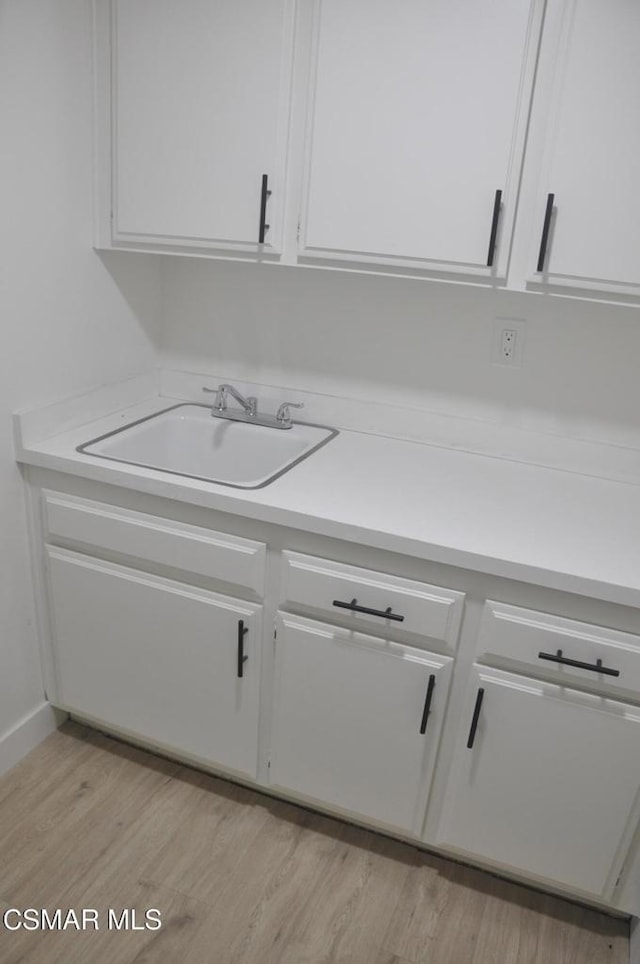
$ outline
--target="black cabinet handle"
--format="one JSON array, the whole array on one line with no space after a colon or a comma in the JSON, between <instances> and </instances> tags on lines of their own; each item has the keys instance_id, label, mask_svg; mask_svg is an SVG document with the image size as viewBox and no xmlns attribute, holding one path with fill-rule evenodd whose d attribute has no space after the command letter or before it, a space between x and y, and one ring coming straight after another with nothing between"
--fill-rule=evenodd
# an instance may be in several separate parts
<instances>
[{"instance_id":1,"label":"black cabinet handle","mask_svg":"<svg viewBox=\"0 0 640 964\"><path fill-rule=\"evenodd\" d=\"M546 207L537 266L537 272L540 273L544 271L544 266L545 262L553 208L555 198L555 194L551 193L547 196Z\"/></svg>"},{"instance_id":2,"label":"black cabinet handle","mask_svg":"<svg viewBox=\"0 0 640 964\"><path fill-rule=\"evenodd\" d=\"M243 665L249 657L244 654L244 637L248 630L245 626L243 620L239 620L238 625L237 654L237 678L243 678Z\"/></svg>"},{"instance_id":3,"label":"black cabinet handle","mask_svg":"<svg viewBox=\"0 0 640 964\"><path fill-rule=\"evenodd\" d=\"M476 699L470 730L467 743L467 748L472 749L474 742L480 713L484 695L484 688L479 688Z\"/></svg>"},{"instance_id":4,"label":"black cabinet handle","mask_svg":"<svg viewBox=\"0 0 640 964\"><path fill-rule=\"evenodd\" d=\"M263 173L262 178L259 231L259 243L263 244L265 240L265 234L270 226L266 221L266 211L267 201L272 192L268 188L268 175Z\"/></svg>"},{"instance_id":5,"label":"black cabinet handle","mask_svg":"<svg viewBox=\"0 0 640 964\"><path fill-rule=\"evenodd\" d=\"M493 267L497 237L501 208L502 190L497 189L495 193L495 197L493 211L488 251L487 260L487 267Z\"/></svg>"},{"instance_id":6,"label":"black cabinet handle","mask_svg":"<svg viewBox=\"0 0 640 964\"><path fill-rule=\"evenodd\" d=\"M612 668L604 667L600 658L593 664L564 657L560 648L556 654L552 654L541 652L538 653L538 658L557 663L587 670L606 675L616 677L620 677L620 671Z\"/></svg>"},{"instance_id":7,"label":"black cabinet handle","mask_svg":"<svg viewBox=\"0 0 640 964\"><path fill-rule=\"evenodd\" d=\"M400 622L404 621L404 616L393 613L390 607L383 611L357 605L357 599L353 598L350 603L337 600L333 600L332 605L338 608L346 609L351 611L375 616Z\"/></svg>"},{"instance_id":8,"label":"black cabinet handle","mask_svg":"<svg viewBox=\"0 0 640 964\"><path fill-rule=\"evenodd\" d=\"M423 711L420 729L420 734L425 734L432 701L433 692L435 685L435 675L431 674L429 678L426 695Z\"/></svg>"}]
</instances>

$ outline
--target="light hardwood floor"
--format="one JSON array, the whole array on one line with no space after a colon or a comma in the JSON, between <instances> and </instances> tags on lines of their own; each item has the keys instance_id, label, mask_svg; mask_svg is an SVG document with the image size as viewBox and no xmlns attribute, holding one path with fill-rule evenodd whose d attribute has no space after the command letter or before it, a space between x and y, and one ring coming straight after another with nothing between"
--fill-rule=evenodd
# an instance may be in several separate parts
<instances>
[{"instance_id":1,"label":"light hardwood floor","mask_svg":"<svg viewBox=\"0 0 640 964\"><path fill-rule=\"evenodd\" d=\"M424 853L416 849L158 758L70 722L0 781L0 914L9 908L96 908L100 930L52 932L9 932L0 924L0 964L292 964L577 964L627 964L628 924ZM108 931L107 909L137 908L139 924L148 908L159 908L163 917L160 931Z\"/></svg>"}]
</instances>

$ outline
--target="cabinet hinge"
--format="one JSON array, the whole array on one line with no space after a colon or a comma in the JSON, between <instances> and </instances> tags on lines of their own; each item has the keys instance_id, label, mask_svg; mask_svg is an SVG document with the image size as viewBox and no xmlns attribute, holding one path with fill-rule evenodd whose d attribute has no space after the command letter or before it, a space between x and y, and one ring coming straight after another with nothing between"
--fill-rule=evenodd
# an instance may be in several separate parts
<instances>
[{"instance_id":1,"label":"cabinet hinge","mask_svg":"<svg viewBox=\"0 0 640 964\"><path fill-rule=\"evenodd\" d=\"M267 769L270 769L271 767L271 760L268 760L267 765Z\"/></svg>"},{"instance_id":2,"label":"cabinet hinge","mask_svg":"<svg viewBox=\"0 0 640 964\"><path fill-rule=\"evenodd\" d=\"M277 638L277 628L274 628L273 636L274 640Z\"/></svg>"},{"instance_id":3,"label":"cabinet hinge","mask_svg":"<svg viewBox=\"0 0 640 964\"><path fill-rule=\"evenodd\" d=\"M300 220L298 220L297 225L297 229L296 240L298 244L300 240L301 227L301 223Z\"/></svg>"}]
</instances>

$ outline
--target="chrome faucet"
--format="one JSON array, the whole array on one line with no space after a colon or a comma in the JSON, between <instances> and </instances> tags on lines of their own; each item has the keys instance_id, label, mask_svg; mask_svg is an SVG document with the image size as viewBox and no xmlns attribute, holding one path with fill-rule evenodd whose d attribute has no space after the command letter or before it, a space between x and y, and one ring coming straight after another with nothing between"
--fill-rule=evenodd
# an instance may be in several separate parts
<instances>
[{"instance_id":1,"label":"chrome faucet","mask_svg":"<svg viewBox=\"0 0 640 964\"><path fill-rule=\"evenodd\" d=\"M233 386L229 384L221 384L216 390L204 387L202 391L211 393L215 392L216 396L213 408L220 413L226 411L227 407L226 395L228 394L232 396L244 410L248 417L253 418L257 417L257 397L251 396L246 398Z\"/></svg>"},{"instance_id":2,"label":"chrome faucet","mask_svg":"<svg viewBox=\"0 0 640 964\"><path fill-rule=\"evenodd\" d=\"M212 416L237 421L242 421L266 427L281 429L290 429L293 424L290 413L290 408L304 408L303 403L283 402L279 407L276 414L264 414L258 415L258 405L256 396L244 397L235 387L229 384L222 384L216 389L203 387L203 392L215 394L215 399L211 411ZM229 409L227 405L227 395L232 396L241 407L239 411L235 408Z\"/></svg>"}]
</instances>

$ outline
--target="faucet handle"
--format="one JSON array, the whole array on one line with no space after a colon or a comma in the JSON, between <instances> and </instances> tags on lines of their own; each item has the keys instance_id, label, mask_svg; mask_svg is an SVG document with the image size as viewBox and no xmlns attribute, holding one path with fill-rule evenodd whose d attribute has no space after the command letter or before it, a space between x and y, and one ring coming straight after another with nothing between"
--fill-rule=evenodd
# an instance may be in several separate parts
<instances>
[{"instance_id":1,"label":"faucet handle","mask_svg":"<svg viewBox=\"0 0 640 964\"><path fill-rule=\"evenodd\" d=\"M216 395L214 402L214 408L219 411L224 411L226 408L226 391L224 385L220 385L217 389L214 389L203 386L202 391L206 393L211 393Z\"/></svg>"},{"instance_id":2,"label":"faucet handle","mask_svg":"<svg viewBox=\"0 0 640 964\"><path fill-rule=\"evenodd\" d=\"M304 403L297 403L288 401L284 401L278 408L276 416L276 421L284 425L290 424L291 422L290 408L297 408L299 409L304 408Z\"/></svg>"}]
</instances>

